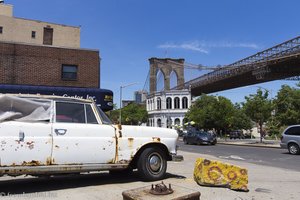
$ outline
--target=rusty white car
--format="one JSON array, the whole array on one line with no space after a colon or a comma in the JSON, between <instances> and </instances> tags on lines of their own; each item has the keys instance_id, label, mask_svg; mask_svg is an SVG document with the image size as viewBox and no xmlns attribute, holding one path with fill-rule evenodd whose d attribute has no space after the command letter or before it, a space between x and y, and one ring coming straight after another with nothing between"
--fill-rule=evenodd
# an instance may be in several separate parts
<instances>
[{"instance_id":1,"label":"rusty white car","mask_svg":"<svg viewBox=\"0 0 300 200\"><path fill-rule=\"evenodd\" d=\"M166 173L167 165L167 161L180 161L184 158L177 154L177 140L178 136L175 130L160 128L136 126L113 125L101 109L96 106L92 101L87 100L54 96L30 95L16 95L0 94L0 176L5 175L17 176L25 174L39 176L109 170L110 172L131 171L136 168L141 177L145 180L155 180L162 179Z\"/></svg>"}]
</instances>

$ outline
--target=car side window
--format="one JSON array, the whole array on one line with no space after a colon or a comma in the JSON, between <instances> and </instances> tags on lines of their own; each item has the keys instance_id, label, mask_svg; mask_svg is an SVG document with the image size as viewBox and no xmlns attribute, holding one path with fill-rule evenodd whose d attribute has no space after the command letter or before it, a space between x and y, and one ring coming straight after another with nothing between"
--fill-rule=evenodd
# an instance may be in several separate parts
<instances>
[{"instance_id":1,"label":"car side window","mask_svg":"<svg viewBox=\"0 0 300 200\"><path fill-rule=\"evenodd\" d=\"M288 129L285 134L288 135L296 135L300 136L300 127L292 127Z\"/></svg>"},{"instance_id":2,"label":"car side window","mask_svg":"<svg viewBox=\"0 0 300 200\"><path fill-rule=\"evenodd\" d=\"M85 113L84 104L69 103L63 102L56 102L56 122L60 122L79 123L84 123L86 122L85 117Z\"/></svg>"},{"instance_id":3,"label":"car side window","mask_svg":"<svg viewBox=\"0 0 300 200\"><path fill-rule=\"evenodd\" d=\"M85 105L86 110L87 122L89 124L98 124L98 122L96 118L95 114L91 106L92 105Z\"/></svg>"}]
</instances>

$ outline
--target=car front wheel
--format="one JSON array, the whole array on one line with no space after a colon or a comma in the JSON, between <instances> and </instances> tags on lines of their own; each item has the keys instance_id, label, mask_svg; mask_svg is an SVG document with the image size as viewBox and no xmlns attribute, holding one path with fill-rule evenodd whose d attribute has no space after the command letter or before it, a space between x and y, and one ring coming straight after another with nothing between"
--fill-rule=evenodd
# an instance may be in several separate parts
<instances>
[{"instance_id":1,"label":"car front wheel","mask_svg":"<svg viewBox=\"0 0 300 200\"><path fill-rule=\"evenodd\" d=\"M294 143L290 144L289 143L288 149L290 153L291 154L295 155L300 153L300 150L298 145Z\"/></svg>"},{"instance_id":2,"label":"car front wheel","mask_svg":"<svg viewBox=\"0 0 300 200\"><path fill-rule=\"evenodd\" d=\"M158 148L146 148L141 154L139 158L137 168L138 166L138 171L143 180L149 181L153 181L162 179L165 175L167 167L167 164L166 157L162 150Z\"/></svg>"}]
</instances>

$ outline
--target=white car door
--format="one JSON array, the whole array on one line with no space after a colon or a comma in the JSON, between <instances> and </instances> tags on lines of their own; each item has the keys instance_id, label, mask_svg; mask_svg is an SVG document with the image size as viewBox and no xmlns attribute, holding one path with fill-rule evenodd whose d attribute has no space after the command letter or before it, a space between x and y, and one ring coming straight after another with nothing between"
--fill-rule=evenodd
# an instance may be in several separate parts
<instances>
[{"instance_id":1,"label":"white car door","mask_svg":"<svg viewBox=\"0 0 300 200\"><path fill-rule=\"evenodd\" d=\"M8 97L2 97L2 101L0 106L0 110L3 115L7 114L7 120L0 121L0 166L32 166L47 165L51 164L52 138L51 131L52 125L51 121L52 117L52 101L42 101L35 99L30 99L15 97Z\"/></svg>"},{"instance_id":2,"label":"white car door","mask_svg":"<svg viewBox=\"0 0 300 200\"><path fill-rule=\"evenodd\" d=\"M116 146L115 129L110 125L100 124L95 115L95 111L92 104L65 102L56 102L56 120L53 125L53 149L52 156L53 164L97 164L113 163L116 153Z\"/></svg>"},{"instance_id":3,"label":"white car door","mask_svg":"<svg viewBox=\"0 0 300 200\"><path fill-rule=\"evenodd\" d=\"M49 165L51 162L51 152L52 146L51 127L51 123L40 123L14 122L4 122L0 123L0 162L1 166L30 166Z\"/></svg>"}]
</instances>

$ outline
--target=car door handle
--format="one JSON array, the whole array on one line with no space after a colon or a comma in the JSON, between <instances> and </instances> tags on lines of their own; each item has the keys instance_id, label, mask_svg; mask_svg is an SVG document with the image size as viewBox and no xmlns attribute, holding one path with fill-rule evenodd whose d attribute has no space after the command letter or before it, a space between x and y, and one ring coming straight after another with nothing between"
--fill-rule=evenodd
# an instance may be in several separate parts
<instances>
[{"instance_id":1,"label":"car door handle","mask_svg":"<svg viewBox=\"0 0 300 200\"><path fill-rule=\"evenodd\" d=\"M23 131L19 131L19 140L20 142L24 142L25 134Z\"/></svg>"},{"instance_id":2,"label":"car door handle","mask_svg":"<svg viewBox=\"0 0 300 200\"><path fill-rule=\"evenodd\" d=\"M57 135L65 135L67 131L67 129L55 129L56 136Z\"/></svg>"}]
</instances>

